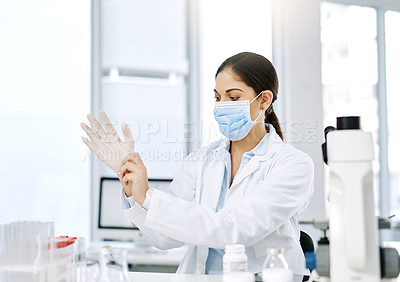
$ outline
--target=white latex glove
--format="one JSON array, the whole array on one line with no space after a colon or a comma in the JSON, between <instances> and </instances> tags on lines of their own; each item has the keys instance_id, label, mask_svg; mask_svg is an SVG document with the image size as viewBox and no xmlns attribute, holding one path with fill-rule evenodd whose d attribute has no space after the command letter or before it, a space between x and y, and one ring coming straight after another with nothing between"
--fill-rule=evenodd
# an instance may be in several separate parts
<instances>
[{"instance_id":1,"label":"white latex glove","mask_svg":"<svg viewBox=\"0 0 400 282\"><path fill-rule=\"evenodd\" d=\"M100 110L99 113L100 119L105 129L105 131L102 126L92 115L88 114L87 116L92 128L92 129L84 123L81 123L81 127L87 134L91 141L84 137L82 137L83 142L88 146L90 150L96 154L103 162L118 174L121 168L123 159L134 152L134 143L131 132L127 124L123 122L121 125L121 129L125 140L125 142L120 139L112 124L104 111Z\"/></svg>"}]
</instances>

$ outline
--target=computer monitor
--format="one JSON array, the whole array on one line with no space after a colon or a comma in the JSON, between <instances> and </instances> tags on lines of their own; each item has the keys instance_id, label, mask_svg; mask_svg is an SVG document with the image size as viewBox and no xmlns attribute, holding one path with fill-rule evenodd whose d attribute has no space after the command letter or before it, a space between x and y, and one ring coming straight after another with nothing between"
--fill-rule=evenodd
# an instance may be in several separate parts
<instances>
[{"instance_id":1,"label":"computer monitor","mask_svg":"<svg viewBox=\"0 0 400 282\"><path fill-rule=\"evenodd\" d=\"M132 241L136 243L143 244L145 240L136 226L126 218L126 216L120 211L120 199L122 186L118 178L104 177L100 179L99 199L99 203L97 233L97 239L107 241ZM172 179L149 179L149 186L152 188L167 192Z\"/></svg>"}]
</instances>

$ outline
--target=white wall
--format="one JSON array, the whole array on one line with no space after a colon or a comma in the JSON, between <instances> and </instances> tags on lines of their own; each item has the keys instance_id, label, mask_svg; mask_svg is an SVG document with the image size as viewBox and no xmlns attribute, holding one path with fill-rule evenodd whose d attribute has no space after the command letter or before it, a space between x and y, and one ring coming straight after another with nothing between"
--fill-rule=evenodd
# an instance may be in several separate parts
<instances>
[{"instance_id":1,"label":"white wall","mask_svg":"<svg viewBox=\"0 0 400 282\"><path fill-rule=\"evenodd\" d=\"M285 128L285 140L310 155L314 162L315 168L315 188L313 198L309 206L302 216L303 221L325 216L324 193L324 167L322 157L321 146L323 139L322 89L321 80L321 46L319 37L320 31L320 0L273 0L274 44L274 60L280 80L280 104L283 109L283 116L281 120ZM321 233L309 226L302 226L315 240Z\"/></svg>"}]
</instances>

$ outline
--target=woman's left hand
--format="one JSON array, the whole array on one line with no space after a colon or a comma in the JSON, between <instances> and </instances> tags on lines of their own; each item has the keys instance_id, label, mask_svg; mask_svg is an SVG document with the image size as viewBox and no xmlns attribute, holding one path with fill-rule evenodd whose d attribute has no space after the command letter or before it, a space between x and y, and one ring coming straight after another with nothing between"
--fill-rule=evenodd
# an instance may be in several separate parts
<instances>
[{"instance_id":1,"label":"woman's left hand","mask_svg":"<svg viewBox=\"0 0 400 282\"><path fill-rule=\"evenodd\" d=\"M120 176L123 182L131 192L135 201L141 205L142 205L146 197L146 193L149 188L147 174L147 170L139 154L138 153L134 153L129 155L124 159L122 161L122 166L120 172Z\"/></svg>"}]
</instances>

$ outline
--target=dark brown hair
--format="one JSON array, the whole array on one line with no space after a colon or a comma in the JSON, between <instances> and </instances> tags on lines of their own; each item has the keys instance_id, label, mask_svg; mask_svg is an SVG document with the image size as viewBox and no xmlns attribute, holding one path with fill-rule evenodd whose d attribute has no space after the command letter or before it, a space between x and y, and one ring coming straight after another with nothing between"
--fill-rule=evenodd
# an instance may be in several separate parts
<instances>
[{"instance_id":1,"label":"dark brown hair","mask_svg":"<svg viewBox=\"0 0 400 282\"><path fill-rule=\"evenodd\" d=\"M283 135L279 120L274 111L272 104L277 98L279 83L275 68L269 60L261 55L249 52L242 52L231 57L225 60L218 69L215 76L217 76L222 71L226 69L231 69L235 75L236 75L248 86L254 89L257 94L265 90L270 90L273 94L273 99L271 105L266 111L265 122L272 124L280 138L283 140Z\"/></svg>"}]
</instances>

